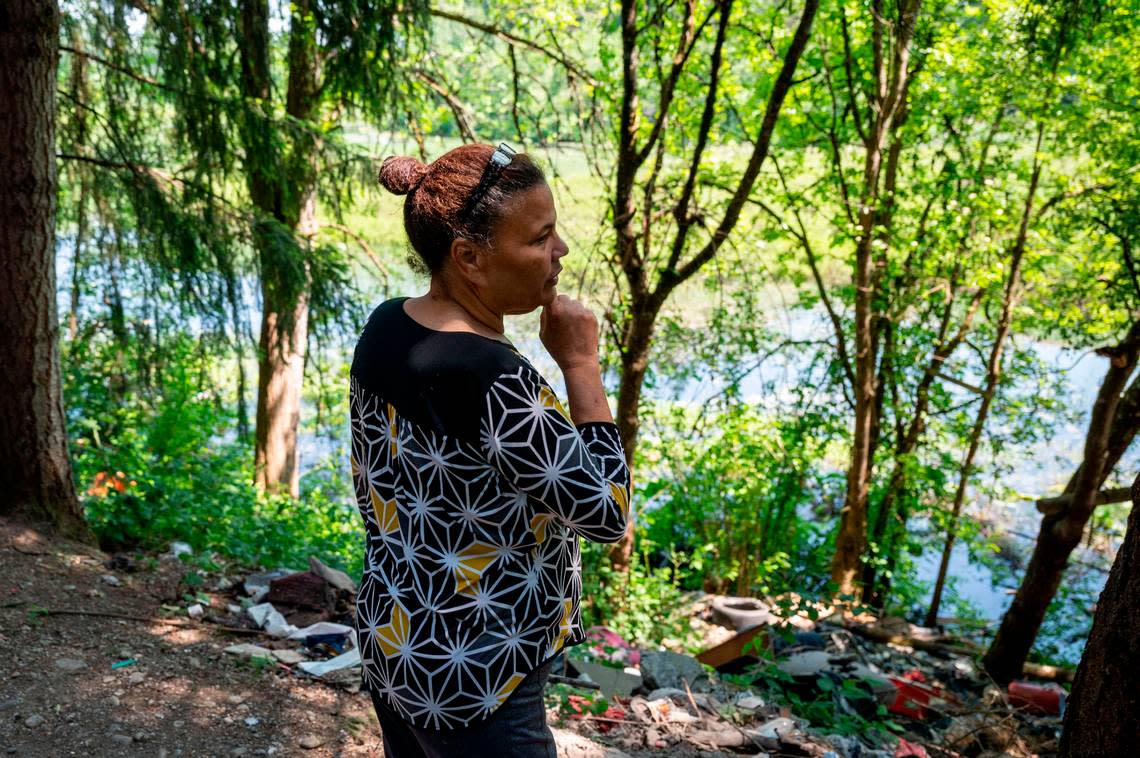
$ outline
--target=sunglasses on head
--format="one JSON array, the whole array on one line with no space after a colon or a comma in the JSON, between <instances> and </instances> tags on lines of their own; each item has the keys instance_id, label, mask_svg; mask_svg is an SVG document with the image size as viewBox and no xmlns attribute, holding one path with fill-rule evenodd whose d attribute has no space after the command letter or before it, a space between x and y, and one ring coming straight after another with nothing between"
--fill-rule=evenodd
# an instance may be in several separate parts
<instances>
[{"instance_id":1,"label":"sunglasses on head","mask_svg":"<svg viewBox=\"0 0 1140 758\"><path fill-rule=\"evenodd\" d=\"M492 153L486 166L483 171L479 182L469 198L460 217L461 221L465 222L505 168L510 165L518 152L502 141Z\"/></svg>"}]
</instances>

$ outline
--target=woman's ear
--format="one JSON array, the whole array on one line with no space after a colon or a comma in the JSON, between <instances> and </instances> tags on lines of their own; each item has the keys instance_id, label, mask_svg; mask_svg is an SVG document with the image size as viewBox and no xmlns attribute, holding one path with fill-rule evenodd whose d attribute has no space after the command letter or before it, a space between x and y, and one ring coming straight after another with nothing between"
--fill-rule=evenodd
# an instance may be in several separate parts
<instances>
[{"instance_id":1,"label":"woman's ear","mask_svg":"<svg viewBox=\"0 0 1140 758\"><path fill-rule=\"evenodd\" d=\"M449 256L457 272L469 281L476 282L482 281L482 255L480 249L468 239L457 238L452 241L449 252Z\"/></svg>"}]
</instances>

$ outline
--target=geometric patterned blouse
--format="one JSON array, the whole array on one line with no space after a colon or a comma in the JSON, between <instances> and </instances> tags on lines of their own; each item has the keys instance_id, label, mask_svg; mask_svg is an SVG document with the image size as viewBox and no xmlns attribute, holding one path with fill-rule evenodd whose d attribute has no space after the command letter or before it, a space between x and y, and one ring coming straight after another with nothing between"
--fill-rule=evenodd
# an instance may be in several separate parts
<instances>
[{"instance_id":1,"label":"geometric patterned blouse","mask_svg":"<svg viewBox=\"0 0 1140 758\"><path fill-rule=\"evenodd\" d=\"M605 423L574 425L546 381L510 344L479 335L431 330L410 318L400 298L383 303L371 315L356 348L351 373L352 467L356 498L366 531L366 562L355 609L365 685L414 726L430 729L459 728L490 716L528 674L565 647L585 640L580 621L581 565L578 537L611 543L623 536L629 517L629 473L615 424Z\"/></svg>"}]
</instances>

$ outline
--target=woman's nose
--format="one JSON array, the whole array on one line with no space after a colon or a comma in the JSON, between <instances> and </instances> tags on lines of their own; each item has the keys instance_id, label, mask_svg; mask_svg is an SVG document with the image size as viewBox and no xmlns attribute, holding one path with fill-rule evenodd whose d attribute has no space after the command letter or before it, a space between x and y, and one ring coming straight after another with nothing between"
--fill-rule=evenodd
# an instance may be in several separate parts
<instances>
[{"instance_id":1,"label":"woman's nose","mask_svg":"<svg viewBox=\"0 0 1140 758\"><path fill-rule=\"evenodd\" d=\"M569 248L566 242L555 231L554 235L555 237L554 254L556 260L566 256L569 252Z\"/></svg>"}]
</instances>

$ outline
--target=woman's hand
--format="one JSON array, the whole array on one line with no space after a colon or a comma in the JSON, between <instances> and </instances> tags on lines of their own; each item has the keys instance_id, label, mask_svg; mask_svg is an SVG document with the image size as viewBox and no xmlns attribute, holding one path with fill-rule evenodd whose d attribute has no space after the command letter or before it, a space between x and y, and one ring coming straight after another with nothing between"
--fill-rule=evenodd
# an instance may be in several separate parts
<instances>
[{"instance_id":1,"label":"woman's hand","mask_svg":"<svg viewBox=\"0 0 1140 758\"><path fill-rule=\"evenodd\" d=\"M598 369L598 323L593 313L582 304L566 295L559 295L541 311L540 338L546 348L564 373L584 368Z\"/></svg>"}]
</instances>

